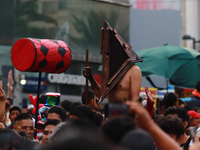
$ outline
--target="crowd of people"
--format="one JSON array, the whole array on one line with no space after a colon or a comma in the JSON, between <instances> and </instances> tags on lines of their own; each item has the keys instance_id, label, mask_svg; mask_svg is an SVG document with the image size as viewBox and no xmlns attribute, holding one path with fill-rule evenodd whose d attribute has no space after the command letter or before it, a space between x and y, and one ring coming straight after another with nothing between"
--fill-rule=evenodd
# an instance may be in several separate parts
<instances>
[{"instance_id":1,"label":"crowd of people","mask_svg":"<svg viewBox=\"0 0 200 150\"><path fill-rule=\"evenodd\" d=\"M69 100L64 100L57 106L48 107L48 111L42 114L45 119L37 121L37 126L35 126L35 115L32 108L13 106L13 100L6 97L4 90L0 88L0 149L20 149L39 150L43 149L48 150L62 150L66 149L75 150L81 149L94 150L106 150L110 149L123 150L177 150L181 149L186 150L199 150L200 148L199 140L200 130L199 126L200 120L200 92L200 81L197 83L196 90L194 90L192 99L190 103L186 103L179 98L173 93L165 93L163 100L159 103L158 108L154 108L154 98L147 86L145 88L145 92L140 93L139 101L135 102L127 101L122 104L115 104L109 103L102 107L97 104L98 100L92 90L88 89L88 101L86 106L86 94L85 90L82 94L81 102L72 102ZM40 96L39 103L45 104L45 100Z\"/></svg>"}]
</instances>

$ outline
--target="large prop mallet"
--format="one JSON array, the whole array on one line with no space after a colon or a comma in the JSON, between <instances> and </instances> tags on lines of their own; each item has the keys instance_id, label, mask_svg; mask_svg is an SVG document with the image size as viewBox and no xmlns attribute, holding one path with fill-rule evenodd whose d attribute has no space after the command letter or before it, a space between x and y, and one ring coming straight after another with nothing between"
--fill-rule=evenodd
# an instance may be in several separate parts
<instances>
[{"instance_id":1,"label":"large prop mallet","mask_svg":"<svg viewBox=\"0 0 200 150\"><path fill-rule=\"evenodd\" d=\"M69 46L64 42L59 40L39 39L28 38L24 38L19 40L13 45L11 52L11 59L14 66L17 70L22 71L35 72L39 72L38 86L36 112L35 123L35 127L37 127L38 105L39 101L38 103L40 93L41 75L42 72L51 73L61 73L67 70L70 64L71 60L71 52ZM35 131L35 135L36 137L36 133Z\"/></svg>"}]
</instances>

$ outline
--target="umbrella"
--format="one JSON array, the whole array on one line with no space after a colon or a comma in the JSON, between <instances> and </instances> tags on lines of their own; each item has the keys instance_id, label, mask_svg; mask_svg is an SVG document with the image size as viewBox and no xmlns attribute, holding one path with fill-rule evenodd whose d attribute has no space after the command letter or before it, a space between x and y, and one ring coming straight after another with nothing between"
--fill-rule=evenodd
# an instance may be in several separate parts
<instances>
[{"instance_id":1,"label":"umbrella","mask_svg":"<svg viewBox=\"0 0 200 150\"><path fill-rule=\"evenodd\" d=\"M140 63L136 63L140 68L142 72L142 76L146 76L153 75L161 76L170 81L171 84L174 85L182 87L191 88L195 88L196 84L200 79L200 54L198 51L191 49L173 46L167 45L163 46L149 49L137 51L137 55L141 57L144 61Z\"/></svg>"}]
</instances>

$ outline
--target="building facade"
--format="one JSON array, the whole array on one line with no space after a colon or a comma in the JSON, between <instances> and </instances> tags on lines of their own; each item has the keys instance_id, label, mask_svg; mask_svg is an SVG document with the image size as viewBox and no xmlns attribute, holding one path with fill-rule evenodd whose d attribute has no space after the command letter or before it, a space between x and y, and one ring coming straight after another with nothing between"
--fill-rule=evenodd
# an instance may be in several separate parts
<instances>
[{"instance_id":1,"label":"building facade","mask_svg":"<svg viewBox=\"0 0 200 150\"><path fill-rule=\"evenodd\" d=\"M108 1L72 0L2 0L0 7L0 21L2 25L0 28L0 44L1 52L0 57L2 57L0 64L1 68L0 73L0 79L3 80L4 88L7 92L7 74L10 69L14 69L13 82L13 93L14 105L26 105L29 101L28 94L37 95L37 83L38 73L28 72L20 72L13 67L10 57L11 48L17 40L28 37L40 39L54 39L61 40L67 43L71 50L72 56L72 60L69 69L61 74L42 73L42 88L41 95L47 92L57 92L61 93L61 100L67 99L73 101L80 101L82 92L85 88L85 79L82 75L82 71L85 66L85 53L86 49L89 49L89 65L92 69L92 73L97 80L100 80L101 76L101 71L98 69L101 64L102 58L100 54L101 33L101 29L103 25L103 20L108 21L111 26L116 29L125 41L129 42L129 4L127 0L121 1L117 0L112 2ZM26 79L26 83L20 84L21 79Z\"/></svg>"},{"instance_id":2,"label":"building facade","mask_svg":"<svg viewBox=\"0 0 200 150\"><path fill-rule=\"evenodd\" d=\"M103 20L108 21L112 28L115 28L123 39L132 45L134 51L160 46L167 43L171 45L180 46L184 46L192 48L192 41L183 41L182 36L186 34L190 35L199 41L200 36L199 21L200 9L200 2L197 0L172 1L166 0L2 0L0 7L0 21L1 25L0 30L0 80L3 80L3 87L7 93L8 73L10 69L14 69L13 80L13 93L14 105L26 105L29 101L28 94L37 95L37 83L38 73L28 72L20 72L13 67L10 57L12 45L19 39L28 37L42 39L53 39L62 40L67 43L71 50L72 56L72 60L69 69L61 74L42 73L42 88L41 95L47 92L57 92L61 93L61 100L67 99L73 101L80 101L82 92L85 88L85 79L82 75L82 71L85 66L85 51L89 48L89 65L92 69L92 73L100 83L101 73L98 69L102 62L102 56L100 55L101 29L103 25ZM151 86L148 82L143 79L142 87L146 85ZM26 79L26 85L20 84L21 79ZM155 82L158 81L157 87L161 83L166 84L156 78ZM200 50L198 43L197 44L197 50Z\"/></svg>"}]
</instances>

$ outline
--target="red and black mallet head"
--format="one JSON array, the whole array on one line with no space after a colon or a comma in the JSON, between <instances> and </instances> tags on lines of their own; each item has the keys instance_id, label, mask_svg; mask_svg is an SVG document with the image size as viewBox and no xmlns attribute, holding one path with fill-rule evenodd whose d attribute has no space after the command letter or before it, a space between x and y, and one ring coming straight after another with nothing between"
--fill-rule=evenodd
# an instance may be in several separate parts
<instances>
[{"instance_id":1,"label":"red and black mallet head","mask_svg":"<svg viewBox=\"0 0 200 150\"><path fill-rule=\"evenodd\" d=\"M12 62L16 69L20 71L37 72L57 73L61 73L67 70L70 64L71 60L71 52L69 46L64 42L60 40L39 39L28 38L24 38L19 40L13 45L11 53L11 58Z\"/></svg>"}]
</instances>

